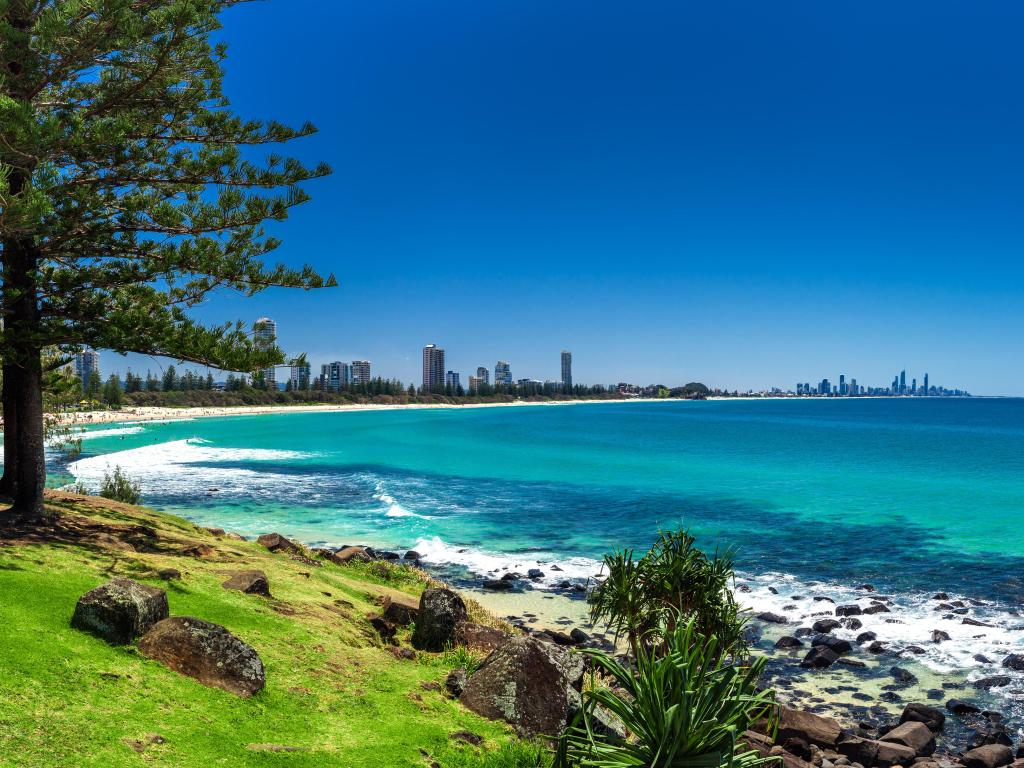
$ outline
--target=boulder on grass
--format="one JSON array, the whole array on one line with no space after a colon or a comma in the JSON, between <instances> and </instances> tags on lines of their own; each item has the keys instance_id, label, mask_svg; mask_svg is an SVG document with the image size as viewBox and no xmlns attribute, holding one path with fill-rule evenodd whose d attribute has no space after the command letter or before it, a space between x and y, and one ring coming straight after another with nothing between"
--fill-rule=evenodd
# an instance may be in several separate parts
<instances>
[{"instance_id":1,"label":"boulder on grass","mask_svg":"<svg viewBox=\"0 0 1024 768\"><path fill-rule=\"evenodd\" d=\"M366 547L358 546L348 546L334 552L331 561L340 564L346 564L350 562L369 562L373 559Z\"/></svg>"},{"instance_id":2,"label":"boulder on grass","mask_svg":"<svg viewBox=\"0 0 1024 768\"><path fill-rule=\"evenodd\" d=\"M262 690L265 684L265 673L261 659L253 648L219 625L191 617L174 616L159 622L139 640L139 649L144 655L165 665L175 671L195 679L206 686L220 688L231 693L247 698Z\"/></svg>"},{"instance_id":3,"label":"boulder on grass","mask_svg":"<svg viewBox=\"0 0 1024 768\"><path fill-rule=\"evenodd\" d=\"M582 657L556 645L542 642L532 637L525 636L512 639L491 654L468 680L460 697L461 703L479 715L509 723L522 737L560 734L581 704L580 693L584 669Z\"/></svg>"},{"instance_id":4,"label":"boulder on grass","mask_svg":"<svg viewBox=\"0 0 1024 768\"><path fill-rule=\"evenodd\" d=\"M73 627L96 635L113 644L128 644L169 615L167 596L164 590L148 586L123 577L118 577L84 594L77 602L71 622Z\"/></svg>"},{"instance_id":5,"label":"boulder on grass","mask_svg":"<svg viewBox=\"0 0 1024 768\"><path fill-rule=\"evenodd\" d=\"M465 604L460 596L453 591L445 588L428 588L423 591L419 605L419 613L412 639L413 646L420 650L439 652L452 643L455 627L460 622L469 620Z\"/></svg>"},{"instance_id":6,"label":"boulder on grass","mask_svg":"<svg viewBox=\"0 0 1024 768\"><path fill-rule=\"evenodd\" d=\"M934 753L936 747L934 735L925 723L909 721L900 724L880 738L880 741L900 744L914 750L916 756L928 756Z\"/></svg>"},{"instance_id":7,"label":"boulder on grass","mask_svg":"<svg viewBox=\"0 0 1024 768\"><path fill-rule=\"evenodd\" d=\"M271 597L268 579L264 572L257 570L238 572L222 584L225 589L236 590L249 594L254 594L266 597Z\"/></svg>"},{"instance_id":8,"label":"boulder on grass","mask_svg":"<svg viewBox=\"0 0 1024 768\"><path fill-rule=\"evenodd\" d=\"M301 550L296 544L278 533L261 534L257 539L257 543L274 553L281 552L292 554L298 554Z\"/></svg>"},{"instance_id":9,"label":"boulder on grass","mask_svg":"<svg viewBox=\"0 0 1024 768\"><path fill-rule=\"evenodd\" d=\"M461 621L455 627L453 633L453 640L456 644L464 646L471 650L483 653L490 653L500 647L511 637L501 630L467 621Z\"/></svg>"},{"instance_id":10,"label":"boulder on grass","mask_svg":"<svg viewBox=\"0 0 1024 768\"><path fill-rule=\"evenodd\" d=\"M963 754L961 760L962 764L968 768L1000 768L1014 762L1014 756L1011 748L1002 744L987 744L968 751Z\"/></svg>"},{"instance_id":11,"label":"boulder on grass","mask_svg":"<svg viewBox=\"0 0 1024 768\"><path fill-rule=\"evenodd\" d=\"M407 626L417 620L418 612L418 604L414 598L401 596L385 596L381 605L381 615L388 621L397 626Z\"/></svg>"}]
</instances>

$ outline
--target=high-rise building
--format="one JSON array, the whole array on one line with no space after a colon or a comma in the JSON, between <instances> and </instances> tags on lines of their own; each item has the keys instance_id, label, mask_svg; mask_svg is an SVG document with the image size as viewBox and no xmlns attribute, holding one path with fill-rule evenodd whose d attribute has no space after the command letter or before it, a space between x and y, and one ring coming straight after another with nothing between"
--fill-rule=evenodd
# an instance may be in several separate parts
<instances>
[{"instance_id":1,"label":"high-rise building","mask_svg":"<svg viewBox=\"0 0 1024 768\"><path fill-rule=\"evenodd\" d=\"M347 363L340 361L335 361L321 366L321 381L320 385L323 390L328 391L337 392L349 385L350 381L350 369Z\"/></svg>"},{"instance_id":2,"label":"high-rise building","mask_svg":"<svg viewBox=\"0 0 1024 768\"><path fill-rule=\"evenodd\" d=\"M434 344L429 344L423 348L422 371L422 385L425 390L433 390L443 387L445 382L445 351Z\"/></svg>"},{"instance_id":3,"label":"high-rise building","mask_svg":"<svg viewBox=\"0 0 1024 768\"><path fill-rule=\"evenodd\" d=\"M275 321L267 317L261 317L256 321L254 333L254 340L256 345L262 349L267 349L275 346L277 338L277 327ZM265 384L268 388L275 389L277 385L276 378L276 369L273 367L268 367L262 371Z\"/></svg>"},{"instance_id":4,"label":"high-rise building","mask_svg":"<svg viewBox=\"0 0 1024 768\"><path fill-rule=\"evenodd\" d=\"M925 373L923 380L923 390L922 394L925 396L929 396L929 378L928 373Z\"/></svg>"},{"instance_id":5,"label":"high-rise building","mask_svg":"<svg viewBox=\"0 0 1024 768\"><path fill-rule=\"evenodd\" d=\"M905 394L907 389L906 384L906 373L904 369L900 374L899 379L899 394Z\"/></svg>"},{"instance_id":6,"label":"high-rise building","mask_svg":"<svg viewBox=\"0 0 1024 768\"><path fill-rule=\"evenodd\" d=\"M88 387L89 380L94 372L99 374L100 366L99 352L95 350L87 348L83 348L75 355L74 367L75 373L81 381L83 391Z\"/></svg>"},{"instance_id":7,"label":"high-rise building","mask_svg":"<svg viewBox=\"0 0 1024 768\"><path fill-rule=\"evenodd\" d=\"M477 367L476 376L482 384L487 385L490 383L490 375L489 370L485 367Z\"/></svg>"},{"instance_id":8,"label":"high-rise building","mask_svg":"<svg viewBox=\"0 0 1024 768\"><path fill-rule=\"evenodd\" d=\"M460 385L460 374L457 372L449 370L446 374L446 386L451 388L454 392Z\"/></svg>"},{"instance_id":9,"label":"high-rise building","mask_svg":"<svg viewBox=\"0 0 1024 768\"><path fill-rule=\"evenodd\" d=\"M307 363L296 365L290 365L290 372L289 383L292 390L304 390L309 389L311 366Z\"/></svg>"},{"instance_id":10,"label":"high-rise building","mask_svg":"<svg viewBox=\"0 0 1024 768\"><path fill-rule=\"evenodd\" d=\"M845 396L848 394L847 385L845 381L845 375L841 374L839 378L838 394Z\"/></svg>"},{"instance_id":11,"label":"high-rise building","mask_svg":"<svg viewBox=\"0 0 1024 768\"><path fill-rule=\"evenodd\" d=\"M496 387L511 387L512 383L512 378L510 370L510 366L508 362L499 360L495 365L494 374L494 383Z\"/></svg>"},{"instance_id":12,"label":"high-rise building","mask_svg":"<svg viewBox=\"0 0 1024 768\"><path fill-rule=\"evenodd\" d=\"M860 394L859 389L856 378L851 378L849 389L849 394L852 396L857 396Z\"/></svg>"},{"instance_id":13,"label":"high-rise building","mask_svg":"<svg viewBox=\"0 0 1024 768\"><path fill-rule=\"evenodd\" d=\"M561 350L561 380L563 391L570 392L572 389L573 384L572 379L572 356L571 351Z\"/></svg>"},{"instance_id":14,"label":"high-rise building","mask_svg":"<svg viewBox=\"0 0 1024 768\"><path fill-rule=\"evenodd\" d=\"M370 361L362 360L352 360L350 371L351 382L353 385L368 384L371 382L371 365Z\"/></svg>"},{"instance_id":15,"label":"high-rise building","mask_svg":"<svg viewBox=\"0 0 1024 768\"><path fill-rule=\"evenodd\" d=\"M913 378L912 381L911 389L911 393L916 395L917 393L917 382L916 378Z\"/></svg>"}]
</instances>

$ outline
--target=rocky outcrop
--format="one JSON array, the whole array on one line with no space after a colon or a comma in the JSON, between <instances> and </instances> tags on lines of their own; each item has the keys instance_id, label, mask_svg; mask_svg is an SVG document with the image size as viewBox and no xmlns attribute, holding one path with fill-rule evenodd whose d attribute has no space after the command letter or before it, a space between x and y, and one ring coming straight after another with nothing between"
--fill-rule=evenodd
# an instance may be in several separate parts
<instances>
[{"instance_id":1,"label":"rocky outcrop","mask_svg":"<svg viewBox=\"0 0 1024 768\"><path fill-rule=\"evenodd\" d=\"M813 744L825 748L835 748L841 732L839 724L833 719L780 705L779 712L778 734L777 739L780 744L791 738L800 738L808 744Z\"/></svg>"},{"instance_id":2,"label":"rocky outcrop","mask_svg":"<svg viewBox=\"0 0 1024 768\"><path fill-rule=\"evenodd\" d=\"M165 665L176 672L191 677L206 686L220 688L231 693L247 698L262 690L265 684L265 674L262 662L256 651L222 626L191 617L176 617L162 620L146 633L139 642L139 649L144 655Z\"/></svg>"},{"instance_id":3,"label":"rocky outcrop","mask_svg":"<svg viewBox=\"0 0 1024 768\"><path fill-rule=\"evenodd\" d=\"M407 626L415 621L419 613L418 605L413 598L407 598L403 596L385 596L381 605L381 614L385 620L397 626Z\"/></svg>"},{"instance_id":4,"label":"rocky outcrop","mask_svg":"<svg viewBox=\"0 0 1024 768\"><path fill-rule=\"evenodd\" d=\"M933 733L938 733L943 729L945 721L945 716L942 711L934 707L922 704L912 703L906 706L903 711L900 718L900 723L913 722L921 722Z\"/></svg>"},{"instance_id":5,"label":"rocky outcrop","mask_svg":"<svg viewBox=\"0 0 1024 768\"><path fill-rule=\"evenodd\" d=\"M468 680L459 700L469 709L482 716L507 722L522 736L530 737L560 733L579 706L584 664L581 657L556 645L542 642L532 637L525 636L514 638L492 653Z\"/></svg>"},{"instance_id":6,"label":"rocky outcrop","mask_svg":"<svg viewBox=\"0 0 1024 768\"><path fill-rule=\"evenodd\" d=\"M469 619L465 604L460 596L451 590L443 588L430 588L423 591L419 605L419 613L412 639L413 646L420 650L440 652L453 642L453 636L456 625Z\"/></svg>"},{"instance_id":7,"label":"rocky outcrop","mask_svg":"<svg viewBox=\"0 0 1024 768\"><path fill-rule=\"evenodd\" d=\"M120 576L86 593L78 600L71 621L73 627L96 635L113 644L128 644L169 615L167 596L164 590L148 586Z\"/></svg>"},{"instance_id":8,"label":"rocky outcrop","mask_svg":"<svg viewBox=\"0 0 1024 768\"><path fill-rule=\"evenodd\" d=\"M278 533L261 534L257 539L257 543L274 553L281 552L289 554L300 554L300 547L293 542Z\"/></svg>"},{"instance_id":9,"label":"rocky outcrop","mask_svg":"<svg viewBox=\"0 0 1024 768\"><path fill-rule=\"evenodd\" d=\"M373 559L367 548L360 546L348 546L336 551L331 559L334 562L338 564L347 564L351 562L368 562Z\"/></svg>"},{"instance_id":10,"label":"rocky outcrop","mask_svg":"<svg viewBox=\"0 0 1024 768\"><path fill-rule=\"evenodd\" d=\"M1010 747L1000 744L988 744L969 750L962 755L961 762L968 768L1000 768L1014 762L1014 754Z\"/></svg>"},{"instance_id":11,"label":"rocky outcrop","mask_svg":"<svg viewBox=\"0 0 1024 768\"><path fill-rule=\"evenodd\" d=\"M225 589L236 590L249 594L253 594L267 597L271 597L268 578L264 572L257 570L239 572L221 584Z\"/></svg>"},{"instance_id":12,"label":"rocky outcrop","mask_svg":"<svg viewBox=\"0 0 1024 768\"><path fill-rule=\"evenodd\" d=\"M879 739L880 741L900 744L914 750L916 756L927 756L933 754L936 746L934 734L925 724L918 722L905 722L898 725Z\"/></svg>"},{"instance_id":13,"label":"rocky outcrop","mask_svg":"<svg viewBox=\"0 0 1024 768\"><path fill-rule=\"evenodd\" d=\"M511 637L501 630L477 624L467 621L461 621L455 627L453 633L453 640L456 644L464 646L471 650L483 653L490 653L500 647Z\"/></svg>"}]
</instances>

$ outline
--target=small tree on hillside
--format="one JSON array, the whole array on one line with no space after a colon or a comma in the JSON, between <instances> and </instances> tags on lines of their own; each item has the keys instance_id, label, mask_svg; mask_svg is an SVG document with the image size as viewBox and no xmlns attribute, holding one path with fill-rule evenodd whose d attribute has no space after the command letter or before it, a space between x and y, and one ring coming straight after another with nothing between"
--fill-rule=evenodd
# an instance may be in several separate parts
<instances>
[{"instance_id":1,"label":"small tree on hillside","mask_svg":"<svg viewBox=\"0 0 1024 768\"><path fill-rule=\"evenodd\" d=\"M15 512L41 515L45 482L42 350L50 346L66 352L81 346L169 357L228 370L252 370L283 361L279 348L255 344L251 331L240 323L204 327L187 312L219 287L252 294L273 286L311 289L332 284L308 267L265 266L263 258L279 244L262 229L265 222L285 220L290 209L308 199L300 183L329 173L327 166L310 167L273 153L259 164L245 148L277 144L314 132L309 124L295 130L274 122L245 121L232 113L221 89L226 46L211 41L221 13L239 0L0 0L0 313L4 319L0 348L3 367L5 440L14 440L14 460L5 464L1 491L13 492Z\"/></svg>"}]
</instances>

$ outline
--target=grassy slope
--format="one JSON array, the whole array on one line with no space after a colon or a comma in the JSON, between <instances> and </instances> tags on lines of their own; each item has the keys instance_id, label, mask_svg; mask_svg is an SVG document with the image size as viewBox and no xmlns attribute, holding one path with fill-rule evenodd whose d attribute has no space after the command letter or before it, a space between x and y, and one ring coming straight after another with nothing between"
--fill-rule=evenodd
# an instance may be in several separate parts
<instances>
[{"instance_id":1,"label":"grassy slope","mask_svg":"<svg viewBox=\"0 0 1024 768\"><path fill-rule=\"evenodd\" d=\"M476 717L438 691L423 690L421 683L440 682L459 660L454 654L422 655L415 661L399 661L381 645L363 617L376 609L375 598L395 587L415 595L423 585L407 568L378 577L363 567L310 567L250 543L218 538L183 520L144 509L55 493L51 507L62 514L119 524L142 524L157 531L160 553L117 550L117 536L76 542L0 546L0 765L37 766L398 766L510 766L532 765L531 748L515 744L508 728ZM203 686L141 656L133 647L113 647L68 625L77 597L115 575L124 575L167 589L171 614L190 615L220 623L256 648L266 665L267 689L249 701ZM267 572L274 598L270 600L225 590L220 585L228 573L253 567ZM216 547L212 559L194 559L172 551L194 541ZM485 737L483 749L449 741L449 734L464 728ZM154 732L167 740L135 752L128 742ZM184 573L181 581L162 582L154 572L170 566ZM249 745L272 744L303 748L294 752L252 750Z\"/></svg>"}]
</instances>

